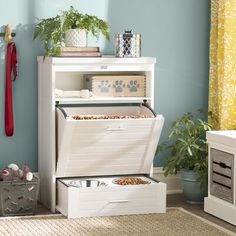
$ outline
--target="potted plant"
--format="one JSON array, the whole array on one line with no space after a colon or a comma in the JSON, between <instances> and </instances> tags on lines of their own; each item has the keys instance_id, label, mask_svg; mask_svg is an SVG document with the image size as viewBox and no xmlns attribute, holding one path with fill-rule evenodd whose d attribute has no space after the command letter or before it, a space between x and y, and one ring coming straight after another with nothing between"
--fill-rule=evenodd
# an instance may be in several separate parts
<instances>
[{"instance_id":1,"label":"potted plant","mask_svg":"<svg viewBox=\"0 0 236 236\"><path fill-rule=\"evenodd\" d=\"M205 136L207 131L211 130L211 125L207 122L201 119L196 117L190 112L188 112L173 122L166 141L158 148L158 153L168 149L169 156L167 158L167 162L165 167L163 168L165 176L172 174L177 174L178 171L180 171L183 185L183 192L188 202L193 204L202 203L206 194L207 180L208 173L207 156L208 151Z\"/></svg>"},{"instance_id":2,"label":"potted plant","mask_svg":"<svg viewBox=\"0 0 236 236\"><path fill-rule=\"evenodd\" d=\"M54 17L39 20L35 28L33 39L40 38L43 42L46 53L45 52L46 56L52 56L60 54L60 48L64 46L73 47L87 47L87 34L90 33L98 39L99 39L100 33L104 35L106 39L109 39L109 27L107 23L103 20L98 18L98 17L80 13L79 11L75 9L71 6L69 10L65 11L62 11L62 13Z\"/></svg>"},{"instance_id":3,"label":"potted plant","mask_svg":"<svg viewBox=\"0 0 236 236\"><path fill-rule=\"evenodd\" d=\"M66 46L70 47L87 46L87 33L90 32L98 39L100 34L100 32L109 40L108 27L109 29L108 24L104 21L100 19L95 16L93 16L86 14L82 14L77 10L72 7L71 7L69 11L64 11L62 15L63 15L63 23L62 28L65 33L65 42ZM76 39L77 34L78 35L78 39L76 41Z\"/></svg>"}]
</instances>

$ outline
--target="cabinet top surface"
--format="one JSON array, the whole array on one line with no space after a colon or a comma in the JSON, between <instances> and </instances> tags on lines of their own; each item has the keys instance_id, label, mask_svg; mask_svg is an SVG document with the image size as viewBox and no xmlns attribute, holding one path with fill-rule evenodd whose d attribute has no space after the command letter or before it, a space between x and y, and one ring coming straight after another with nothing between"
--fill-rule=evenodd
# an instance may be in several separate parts
<instances>
[{"instance_id":1,"label":"cabinet top surface","mask_svg":"<svg viewBox=\"0 0 236 236\"><path fill-rule=\"evenodd\" d=\"M236 139L236 130L222 130L220 131L208 131L207 134L208 137L214 137L218 136L231 138Z\"/></svg>"},{"instance_id":2,"label":"cabinet top surface","mask_svg":"<svg viewBox=\"0 0 236 236\"><path fill-rule=\"evenodd\" d=\"M131 64L155 64L156 62L156 58L154 57L147 57L127 58L119 58L112 56L105 56L105 55L101 57L46 57L45 60L43 56L38 56L37 59L39 63L58 64L93 64L91 63L98 64L107 64L105 63L114 64L122 64L126 63Z\"/></svg>"},{"instance_id":3,"label":"cabinet top surface","mask_svg":"<svg viewBox=\"0 0 236 236\"><path fill-rule=\"evenodd\" d=\"M208 142L211 143L218 143L235 148L236 148L236 130L222 130L220 131L208 131L206 137Z\"/></svg>"}]
</instances>

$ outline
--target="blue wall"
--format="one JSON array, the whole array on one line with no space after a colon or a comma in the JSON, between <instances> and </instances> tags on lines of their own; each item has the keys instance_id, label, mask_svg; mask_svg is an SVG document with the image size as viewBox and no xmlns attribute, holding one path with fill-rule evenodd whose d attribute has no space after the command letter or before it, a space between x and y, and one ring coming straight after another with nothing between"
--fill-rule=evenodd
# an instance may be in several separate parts
<instances>
[{"instance_id":1,"label":"blue wall","mask_svg":"<svg viewBox=\"0 0 236 236\"><path fill-rule=\"evenodd\" d=\"M93 14L108 21L111 27L111 42L106 42L102 39L96 43L94 39L90 39L90 45L100 45L104 53L114 54L114 33L122 33L124 29L132 29L136 32L142 34L142 55L157 57L155 92L155 107L158 113L164 114L166 121L162 138L164 138L171 122L184 112L194 110L200 107L207 107L208 73L208 48L209 26L209 0L138 0L120 1L110 0L79 0L11 0L7 1L0 1L0 26L10 23L17 35L15 41L17 45L19 62L19 76L14 85L15 135L11 138L5 137L4 126L4 98L5 78L4 74L5 66L5 44L0 38L0 169L10 162L15 162L21 165L27 162L36 172L37 168L37 71L36 56L44 54L40 41L32 41L33 25L37 18L41 18L53 16L61 10L68 9L71 4L85 13ZM164 165L164 160L163 156L155 159L155 165Z\"/></svg>"}]
</instances>

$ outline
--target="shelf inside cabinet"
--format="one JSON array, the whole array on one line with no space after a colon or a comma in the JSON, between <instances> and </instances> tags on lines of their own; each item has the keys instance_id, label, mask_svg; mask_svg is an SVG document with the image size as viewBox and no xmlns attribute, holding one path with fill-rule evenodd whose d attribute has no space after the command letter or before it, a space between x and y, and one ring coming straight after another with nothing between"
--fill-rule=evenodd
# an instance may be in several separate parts
<instances>
[{"instance_id":1,"label":"shelf inside cabinet","mask_svg":"<svg viewBox=\"0 0 236 236\"><path fill-rule=\"evenodd\" d=\"M151 98L149 97L108 97L110 98L104 97L96 97L94 98L85 99L83 98L55 98L55 102L61 104L87 104L106 103L141 103L145 100L147 101L151 101Z\"/></svg>"}]
</instances>

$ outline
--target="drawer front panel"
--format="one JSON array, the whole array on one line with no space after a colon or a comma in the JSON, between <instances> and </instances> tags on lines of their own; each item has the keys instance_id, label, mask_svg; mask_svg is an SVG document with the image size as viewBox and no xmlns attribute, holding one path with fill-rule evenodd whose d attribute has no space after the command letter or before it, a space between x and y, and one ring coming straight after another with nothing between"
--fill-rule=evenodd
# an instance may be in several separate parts
<instances>
[{"instance_id":1,"label":"drawer front panel","mask_svg":"<svg viewBox=\"0 0 236 236\"><path fill-rule=\"evenodd\" d=\"M94 216L117 215L131 214L152 213L162 213L166 211L166 185L162 183L152 183L147 185L117 186L113 187L85 188L81 188L67 187L59 181L58 184L58 193L60 194L57 209L70 218L83 217Z\"/></svg>"},{"instance_id":2,"label":"drawer front panel","mask_svg":"<svg viewBox=\"0 0 236 236\"><path fill-rule=\"evenodd\" d=\"M210 153L211 151L211 159L213 163L215 162L217 163L221 163L223 167L224 166L228 166L226 167L231 168L233 167L233 163L234 155L232 154L211 148Z\"/></svg>"},{"instance_id":3,"label":"drawer front panel","mask_svg":"<svg viewBox=\"0 0 236 236\"><path fill-rule=\"evenodd\" d=\"M213 163L212 164L212 168L213 172L219 173L229 177L232 178L232 169L228 168L222 168L219 164Z\"/></svg>"},{"instance_id":4,"label":"drawer front panel","mask_svg":"<svg viewBox=\"0 0 236 236\"><path fill-rule=\"evenodd\" d=\"M214 173L212 175L212 181L215 182L228 186L228 187L233 188L233 182L231 178L228 178L224 176Z\"/></svg>"},{"instance_id":5,"label":"drawer front panel","mask_svg":"<svg viewBox=\"0 0 236 236\"><path fill-rule=\"evenodd\" d=\"M65 118L60 110L58 113L58 150L57 171L56 175L60 177L91 176L130 174L140 174L149 173L150 171L158 141L160 135L164 120L161 115L151 118L140 119L90 120L75 120L69 117Z\"/></svg>"},{"instance_id":6,"label":"drawer front panel","mask_svg":"<svg viewBox=\"0 0 236 236\"><path fill-rule=\"evenodd\" d=\"M223 186L219 184L213 182L212 184L211 182L211 185L210 194L214 196L229 202L232 203L233 203L233 193L232 188L228 188L225 186Z\"/></svg>"},{"instance_id":7,"label":"drawer front panel","mask_svg":"<svg viewBox=\"0 0 236 236\"><path fill-rule=\"evenodd\" d=\"M211 175L210 176L210 194L214 196L229 202L233 204L234 186L234 178L233 180L234 174L234 155L223 151L212 148L210 150L210 161L211 159L210 171Z\"/></svg>"}]
</instances>

